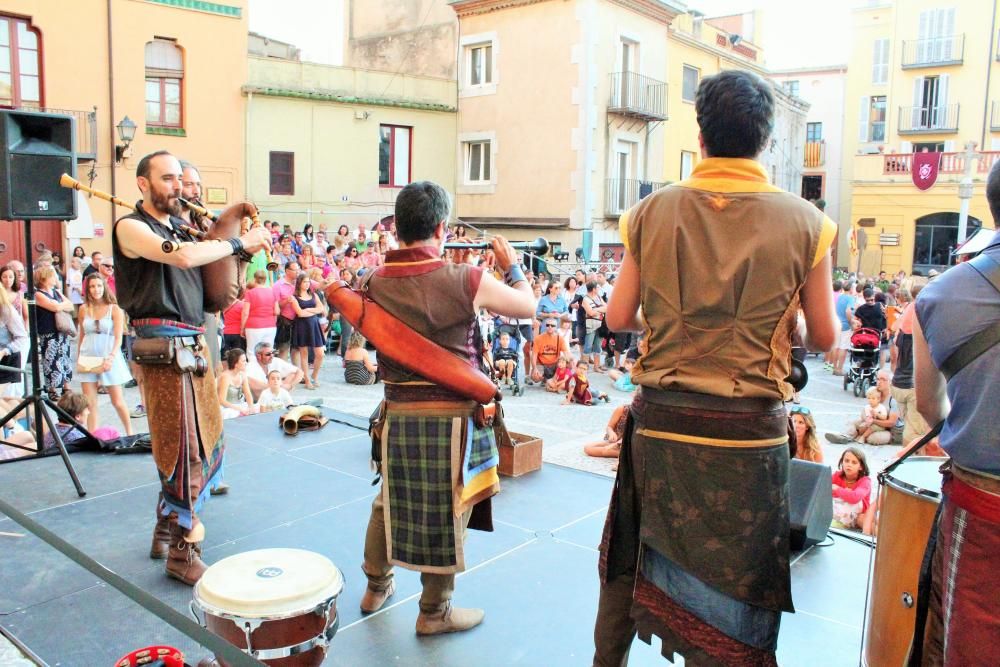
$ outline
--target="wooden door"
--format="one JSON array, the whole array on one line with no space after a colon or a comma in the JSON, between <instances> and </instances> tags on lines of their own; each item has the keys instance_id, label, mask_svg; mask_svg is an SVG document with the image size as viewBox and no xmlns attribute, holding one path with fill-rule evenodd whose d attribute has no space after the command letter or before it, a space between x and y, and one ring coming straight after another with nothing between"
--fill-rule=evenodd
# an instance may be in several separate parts
<instances>
[{"instance_id":1,"label":"wooden door","mask_svg":"<svg viewBox=\"0 0 1000 667\"><path fill-rule=\"evenodd\" d=\"M24 225L22 221L10 221L2 220L0 224L0 267L15 259L29 267L40 253L45 250L62 254L65 262L64 233L64 223L60 221L42 220L31 222L31 229L33 249L30 260L27 256L24 240Z\"/></svg>"}]
</instances>

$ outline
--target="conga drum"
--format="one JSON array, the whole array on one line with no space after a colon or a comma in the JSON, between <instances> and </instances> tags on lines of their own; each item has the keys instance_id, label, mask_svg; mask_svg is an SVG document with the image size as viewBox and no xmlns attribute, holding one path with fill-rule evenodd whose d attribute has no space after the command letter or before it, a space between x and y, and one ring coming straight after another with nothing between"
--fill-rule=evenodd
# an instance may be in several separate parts
<instances>
[{"instance_id":1,"label":"conga drum","mask_svg":"<svg viewBox=\"0 0 1000 667\"><path fill-rule=\"evenodd\" d=\"M322 663L339 624L336 602L343 589L344 580L340 570L328 559L317 553L296 549L263 549L230 556L210 566L194 588L191 611L197 621L209 630L267 664L279 667L317 666ZM219 659L219 664L226 667L227 663Z\"/></svg>"},{"instance_id":2,"label":"conga drum","mask_svg":"<svg viewBox=\"0 0 1000 667\"><path fill-rule=\"evenodd\" d=\"M905 662L914 630L918 581L921 564L940 499L942 479L939 469L946 458L911 456L886 475L879 496L879 516L873 580L865 637L865 664L874 667L901 667Z\"/></svg>"}]
</instances>

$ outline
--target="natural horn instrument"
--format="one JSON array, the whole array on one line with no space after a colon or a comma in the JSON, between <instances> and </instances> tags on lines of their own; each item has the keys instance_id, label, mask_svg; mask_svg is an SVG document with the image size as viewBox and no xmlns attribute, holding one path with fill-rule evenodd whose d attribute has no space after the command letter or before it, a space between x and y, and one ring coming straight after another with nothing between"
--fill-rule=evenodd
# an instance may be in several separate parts
<instances>
[{"instance_id":1,"label":"natural horn instrument","mask_svg":"<svg viewBox=\"0 0 1000 667\"><path fill-rule=\"evenodd\" d=\"M204 312L216 312L226 309L234 303L241 288L245 286L247 257L229 255L201 267L204 290ZM218 216L209 232L202 232L189 226L181 226L182 231L207 241L219 240L224 241L241 236L243 218L253 218L257 216L257 208L250 203L240 203L229 207ZM135 206L112 195L88 187L64 173L60 179L60 186L82 191L135 212ZM164 241L162 248L165 253L177 250L178 246L175 241Z\"/></svg>"},{"instance_id":2,"label":"natural horn instrument","mask_svg":"<svg viewBox=\"0 0 1000 667\"><path fill-rule=\"evenodd\" d=\"M180 202L194 212L210 220L215 223L218 218L207 209L182 197L178 197ZM266 267L267 271L272 272L277 271L279 266L273 259L269 251L265 250L265 253L267 262ZM253 224L249 227L260 226L260 223L256 213L252 218ZM245 233L245 228L241 232Z\"/></svg>"},{"instance_id":3,"label":"natural horn instrument","mask_svg":"<svg viewBox=\"0 0 1000 667\"><path fill-rule=\"evenodd\" d=\"M64 173L60 179L60 185L65 188L77 190L84 192L96 197L113 203L118 206L135 212L136 209L134 205L108 193L94 189L84 185L79 181ZM193 227L181 224L180 228L184 231L195 237L200 239L204 237L205 233ZM166 253L172 252L178 249L179 245L176 241L163 241L160 248Z\"/></svg>"},{"instance_id":4,"label":"natural horn instrument","mask_svg":"<svg viewBox=\"0 0 1000 667\"><path fill-rule=\"evenodd\" d=\"M534 241L526 242L511 242L510 244L514 249L526 251L533 255L542 256L547 255L549 248L549 243L542 237L538 237ZM487 249L493 247L490 241L481 241L468 243L456 242L449 242L444 244L444 249Z\"/></svg>"},{"instance_id":5,"label":"natural horn instrument","mask_svg":"<svg viewBox=\"0 0 1000 667\"><path fill-rule=\"evenodd\" d=\"M325 293L329 304L357 330L374 345L379 354L390 358L401 366L442 387L483 404L501 398L499 389L486 375L443 348L415 331L369 298L352 289L343 281L337 281L326 288Z\"/></svg>"}]
</instances>

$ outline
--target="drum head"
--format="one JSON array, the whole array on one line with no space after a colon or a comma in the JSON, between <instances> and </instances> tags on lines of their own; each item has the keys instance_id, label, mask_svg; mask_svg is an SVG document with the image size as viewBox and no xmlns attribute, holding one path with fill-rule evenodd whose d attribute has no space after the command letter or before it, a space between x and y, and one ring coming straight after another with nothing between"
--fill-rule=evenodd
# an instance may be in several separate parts
<instances>
[{"instance_id":1,"label":"drum head","mask_svg":"<svg viewBox=\"0 0 1000 667\"><path fill-rule=\"evenodd\" d=\"M906 492L932 498L939 498L942 484L942 475L939 470L941 466L947 459L943 457L933 457L913 456L905 460L886 477L886 483Z\"/></svg>"},{"instance_id":2,"label":"drum head","mask_svg":"<svg viewBox=\"0 0 1000 667\"><path fill-rule=\"evenodd\" d=\"M247 618L260 618L277 617L308 610L329 599L338 597L343 587L343 577L338 568L328 559L320 554L304 550L279 548L250 551L228 557L210 566L196 585L194 592L195 599L210 611L216 611Z\"/></svg>"}]
</instances>

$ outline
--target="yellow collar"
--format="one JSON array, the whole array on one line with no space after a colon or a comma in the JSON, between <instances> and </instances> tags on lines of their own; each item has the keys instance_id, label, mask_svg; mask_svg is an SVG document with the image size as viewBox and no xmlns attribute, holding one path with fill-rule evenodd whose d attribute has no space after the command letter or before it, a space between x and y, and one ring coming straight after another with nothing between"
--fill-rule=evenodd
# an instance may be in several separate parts
<instances>
[{"instance_id":1,"label":"yellow collar","mask_svg":"<svg viewBox=\"0 0 1000 667\"><path fill-rule=\"evenodd\" d=\"M705 158L696 165L689 178L677 184L677 186L719 193L780 192L781 189L769 183L768 176L764 166L755 160L743 158Z\"/></svg>"}]
</instances>

